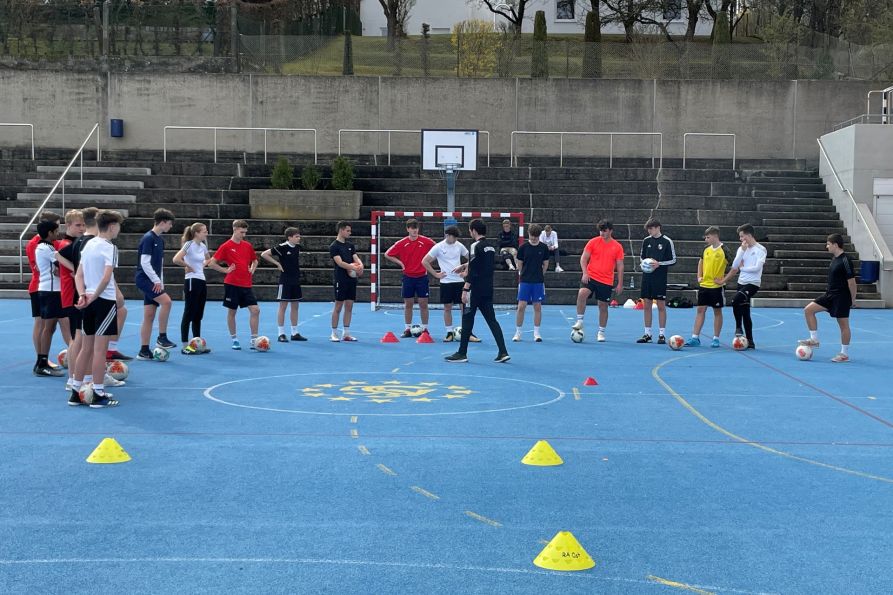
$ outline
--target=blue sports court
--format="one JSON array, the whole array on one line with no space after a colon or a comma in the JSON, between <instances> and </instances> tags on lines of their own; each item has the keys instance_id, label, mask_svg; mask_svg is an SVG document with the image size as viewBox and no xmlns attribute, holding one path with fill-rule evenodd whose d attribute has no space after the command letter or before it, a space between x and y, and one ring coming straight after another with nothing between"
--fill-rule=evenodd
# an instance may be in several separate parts
<instances>
[{"instance_id":1,"label":"blue sports court","mask_svg":"<svg viewBox=\"0 0 893 595\"><path fill-rule=\"evenodd\" d=\"M402 331L402 312L356 306L352 329L361 341L352 344L328 342L330 303L303 304L300 330L309 343L274 344L271 352L230 351L222 307L209 302L204 321L211 355L173 355L168 362L132 362L126 387L114 390L121 406L104 410L67 407L62 379L32 377L27 302L2 301L0 308L5 349L0 356L5 411L0 422L2 501L0 528L0 592L131 593L250 591L278 593L889 593L893 504L893 405L886 348L893 330L893 313L880 310L854 310L852 362L833 365L838 329L828 317L820 317L821 346L809 363L796 360L793 346L806 331L799 309L754 309L757 351L730 350L731 311L721 350L705 346L675 352L662 345L636 345L642 326L641 311L612 309L606 343L594 342L596 308L589 305L584 344L571 343L572 306L546 306L543 321L544 343L532 343L530 315L523 343L509 343L511 363L494 364L496 349L480 316L467 365L442 361L456 346L441 343L442 314L432 311L433 344L378 342L387 331ZM570 531L596 564L589 570L564 572L541 569L532 562L558 531ZM85 460L105 437L114 438L133 460L113 465L89 464ZM526 466L520 461L538 440L546 440L563 460L560 466ZM141 305L132 301L121 350L134 353ZM669 334L689 335L695 310L669 310ZM275 303L263 303L260 330L274 336ZM513 333L514 311L498 316L507 338ZM247 338L247 318L240 312L239 328ZM183 305L175 301L172 327Z\"/></svg>"}]
</instances>

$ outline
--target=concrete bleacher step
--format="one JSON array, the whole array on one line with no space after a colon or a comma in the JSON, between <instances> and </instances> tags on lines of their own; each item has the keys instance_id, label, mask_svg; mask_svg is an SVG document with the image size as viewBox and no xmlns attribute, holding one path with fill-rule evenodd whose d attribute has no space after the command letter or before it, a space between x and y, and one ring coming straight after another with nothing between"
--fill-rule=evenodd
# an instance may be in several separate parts
<instances>
[{"instance_id":1,"label":"concrete bleacher step","mask_svg":"<svg viewBox=\"0 0 893 595\"><path fill-rule=\"evenodd\" d=\"M125 180L101 180L97 179L71 180L66 179L65 184L66 189L70 188L95 189L143 189L145 184L141 181ZM26 181L28 188L51 188L56 184L56 180L52 179L37 179L31 178Z\"/></svg>"},{"instance_id":2,"label":"concrete bleacher step","mask_svg":"<svg viewBox=\"0 0 893 595\"><path fill-rule=\"evenodd\" d=\"M92 175L109 174L132 175L152 175L152 168L144 167L116 166L83 166L83 173ZM43 173L56 174L61 175L65 170L65 166L46 165L36 166L36 171ZM71 176L80 176L81 170L79 166L75 165L69 171L66 177Z\"/></svg>"},{"instance_id":3,"label":"concrete bleacher step","mask_svg":"<svg viewBox=\"0 0 893 595\"><path fill-rule=\"evenodd\" d=\"M757 211L779 213L792 213L797 212L830 214L837 215L836 209L833 204L824 205L810 204L803 205L794 203L768 204L763 204L759 203L755 206Z\"/></svg>"},{"instance_id":4,"label":"concrete bleacher step","mask_svg":"<svg viewBox=\"0 0 893 595\"><path fill-rule=\"evenodd\" d=\"M27 217L28 218L34 214L37 205L31 208L23 207L8 207L6 210L6 215L11 216ZM128 215L128 209L115 209L126 218ZM66 196L66 208L77 208L81 205L74 204L74 205L67 204L70 202ZM91 205L82 205L85 206L93 206Z\"/></svg>"},{"instance_id":5,"label":"concrete bleacher step","mask_svg":"<svg viewBox=\"0 0 893 595\"><path fill-rule=\"evenodd\" d=\"M71 202L76 202L96 204L129 204L136 203L137 197L133 195L105 194L77 193L70 193L66 192L65 197L66 203ZM17 193L17 200L22 201L37 201L37 206L46 198L46 194L32 193ZM50 201L50 204L54 204L61 203L62 197L61 193L57 192Z\"/></svg>"}]
</instances>

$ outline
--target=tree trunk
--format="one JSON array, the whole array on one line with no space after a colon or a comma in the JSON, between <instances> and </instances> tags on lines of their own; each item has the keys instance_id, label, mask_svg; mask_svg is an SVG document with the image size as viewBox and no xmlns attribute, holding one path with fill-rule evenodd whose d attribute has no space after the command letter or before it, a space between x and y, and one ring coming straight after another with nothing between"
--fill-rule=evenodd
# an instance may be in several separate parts
<instances>
[{"instance_id":1,"label":"tree trunk","mask_svg":"<svg viewBox=\"0 0 893 595\"><path fill-rule=\"evenodd\" d=\"M703 4L703 0L687 0L687 7L688 15L686 32L684 38L687 41L693 41L695 36L699 15Z\"/></svg>"}]
</instances>

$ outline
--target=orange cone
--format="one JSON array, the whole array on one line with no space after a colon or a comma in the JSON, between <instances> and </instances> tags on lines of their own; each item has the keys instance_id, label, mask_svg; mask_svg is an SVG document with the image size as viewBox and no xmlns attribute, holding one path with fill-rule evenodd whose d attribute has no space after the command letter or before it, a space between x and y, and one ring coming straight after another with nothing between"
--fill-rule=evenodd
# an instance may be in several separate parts
<instances>
[{"instance_id":1,"label":"orange cone","mask_svg":"<svg viewBox=\"0 0 893 595\"><path fill-rule=\"evenodd\" d=\"M583 383L583 385L588 386L594 386L598 385L597 381L592 377L587 377Z\"/></svg>"},{"instance_id":2,"label":"orange cone","mask_svg":"<svg viewBox=\"0 0 893 595\"><path fill-rule=\"evenodd\" d=\"M399 340L393 332L388 331L380 340L381 343L399 343Z\"/></svg>"},{"instance_id":3,"label":"orange cone","mask_svg":"<svg viewBox=\"0 0 893 595\"><path fill-rule=\"evenodd\" d=\"M431 337L427 329L421 333L417 339L416 343L423 344L434 343L434 341Z\"/></svg>"},{"instance_id":4,"label":"orange cone","mask_svg":"<svg viewBox=\"0 0 893 595\"><path fill-rule=\"evenodd\" d=\"M612 299L609 305L611 307L618 307L619 304L618 303L616 299Z\"/></svg>"}]
</instances>

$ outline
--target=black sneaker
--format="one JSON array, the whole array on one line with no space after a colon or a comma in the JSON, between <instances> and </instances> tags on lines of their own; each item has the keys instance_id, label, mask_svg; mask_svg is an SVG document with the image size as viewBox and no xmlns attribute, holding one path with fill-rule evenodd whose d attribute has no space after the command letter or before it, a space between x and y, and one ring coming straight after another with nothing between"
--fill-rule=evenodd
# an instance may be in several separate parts
<instances>
[{"instance_id":1,"label":"black sneaker","mask_svg":"<svg viewBox=\"0 0 893 595\"><path fill-rule=\"evenodd\" d=\"M410 329L405 329L401 336L401 338L410 338L412 337L412 333Z\"/></svg>"},{"instance_id":2,"label":"black sneaker","mask_svg":"<svg viewBox=\"0 0 893 595\"><path fill-rule=\"evenodd\" d=\"M99 395L95 395L92 402L89 405L90 408L100 408L115 407L120 403L116 400L112 399L110 393Z\"/></svg>"},{"instance_id":3,"label":"black sneaker","mask_svg":"<svg viewBox=\"0 0 893 595\"><path fill-rule=\"evenodd\" d=\"M461 363L468 362L468 358L467 355L459 352L455 353L445 357L445 361L455 363Z\"/></svg>"},{"instance_id":4,"label":"black sneaker","mask_svg":"<svg viewBox=\"0 0 893 595\"><path fill-rule=\"evenodd\" d=\"M499 353L494 360L495 362L500 363L504 363L508 362L511 358L509 354L502 352L504 353Z\"/></svg>"},{"instance_id":5,"label":"black sneaker","mask_svg":"<svg viewBox=\"0 0 893 595\"><path fill-rule=\"evenodd\" d=\"M71 388L71 393L68 402L68 406L77 406L88 405L81 400L79 395L77 391Z\"/></svg>"},{"instance_id":6,"label":"black sneaker","mask_svg":"<svg viewBox=\"0 0 893 595\"><path fill-rule=\"evenodd\" d=\"M64 372L54 370L48 366L40 366L36 365L33 369L33 375L41 377L54 377L61 376Z\"/></svg>"},{"instance_id":7,"label":"black sneaker","mask_svg":"<svg viewBox=\"0 0 893 595\"><path fill-rule=\"evenodd\" d=\"M742 329L740 328L736 328L735 331L734 336L744 336L744 333Z\"/></svg>"},{"instance_id":8,"label":"black sneaker","mask_svg":"<svg viewBox=\"0 0 893 595\"><path fill-rule=\"evenodd\" d=\"M746 349L754 349L755 351L755 344L752 339L748 339L748 344Z\"/></svg>"},{"instance_id":9,"label":"black sneaker","mask_svg":"<svg viewBox=\"0 0 893 595\"><path fill-rule=\"evenodd\" d=\"M481 339L480 339L473 334L471 334L469 338L469 341L472 343L480 343L481 341Z\"/></svg>"},{"instance_id":10,"label":"black sneaker","mask_svg":"<svg viewBox=\"0 0 893 595\"><path fill-rule=\"evenodd\" d=\"M291 341L307 341L308 339L300 334L301 333L294 333L291 337Z\"/></svg>"},{"instance_id":11,"label":"black sneaker","mask_svg":"<svg viewBox=\"0 0 893 595\"><path fill-rule=\"evenodd\" d=\"M289 341L287 336L284 334L280 334L278 337L278 342L284 343Z\"/></svg>"},{"instance_id":12,"label":"black sneaker","mask_svg":"<svg viewBox=\"0 0 893 595\"><path fill-rule=\"evenodd\" d=\"M156 346L161 347L168 350L176 348L176 344L171 341L166 335L159 335L156 342Z\"/></svg>"},{"instance_id":13,"label":"black sneaker","mask_svg":"<svg viewBox=\"0 0 893 595\"><path fill-rule=\"evenodd\" d=\"M151 351L147 350L143 350L141 349L138 353L136 357L137 360L146 361L151 361L154 359Z\"/></svg>"},{"instance_id":14,"label":"black sneaker","mask_svg":"<svg viewBox=\"0 0 893 595\"><path fill-rule=\"evenodd\" d=\"M108 350L106 356L107 361L117 360L118 361L130 361L134 359L133 357L124 354L117 350Z\"/></svg>"},{"instance_id":15,"label":"black sneaker","mask_svg":"<svg viewBox=\"0 0 893 595\"><path fill-rule=\"evenodd\" d=\"M657 343L660 344L666 344L666 339L664 335L662 334L660 335L659 335Z\"/></svg>"},{"instance_id":16,"label":"black sneaker","mask_svg":"<svg viewBox=\"0 0 893 595\"><path fill-rule=\"evenodd\" d=\"M651 343L652 341L652 336L649 334L644 334L641 338L637 339L636 343L642 344L647 343Z\"/></svg>"}]
</instances>

